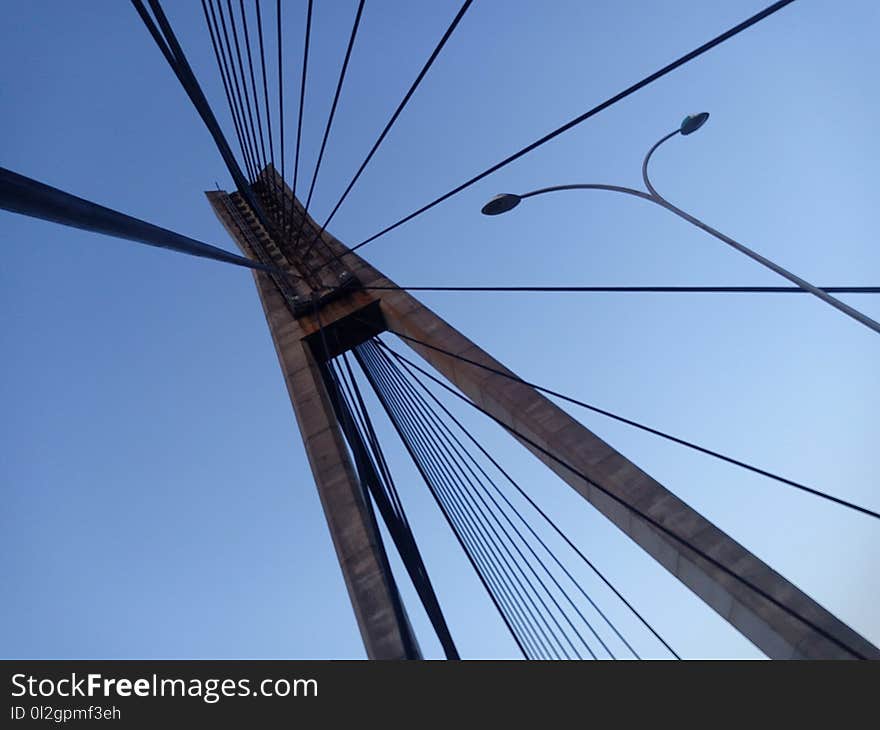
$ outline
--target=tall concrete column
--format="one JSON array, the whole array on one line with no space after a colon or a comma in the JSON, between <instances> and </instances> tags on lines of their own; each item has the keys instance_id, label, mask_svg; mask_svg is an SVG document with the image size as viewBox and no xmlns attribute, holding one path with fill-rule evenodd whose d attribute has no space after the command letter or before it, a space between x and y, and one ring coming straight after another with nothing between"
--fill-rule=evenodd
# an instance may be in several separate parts
<instances>
[{"instance_id":1,"label":"tall concrete column","mask_svg":"<svg viewBox=\"0 0 880 730\"><path fill-rule=\"evenodd\" d=\"M372 659L408 659L407 645L418 647L408 620L395 609L393 580L384 558L381 538L371 512L368 508L315 357L306 339L315 328L313 318L308 319L308 330L293 316L282 294L267 274L253 271L254 278L294 411L336 553L368 657ZM223 199L225 193L210 193L209 198L224 225L246 254L253 255ZM335 317L330 311L323 314L331 322Z\"/></svg>"}]
</instances>

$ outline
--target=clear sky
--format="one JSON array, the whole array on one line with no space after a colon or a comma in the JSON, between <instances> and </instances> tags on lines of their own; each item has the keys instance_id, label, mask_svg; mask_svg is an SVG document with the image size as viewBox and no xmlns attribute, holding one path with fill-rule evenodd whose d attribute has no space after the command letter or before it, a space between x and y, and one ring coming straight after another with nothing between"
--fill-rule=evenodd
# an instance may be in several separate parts
<instances>
[{"instance_id":1,"label":"clear sky","mask_svg":"<svg viewBox=\"0 0 880 730\"><path fill-rule=\"evenodd\" d=\"M251 276L242 270L0 212L0 350L3 354L0 384L0 579L0 655L7 657L239 657L340 658L364 655ZM713 116L699 134L670 141L654 158L654 183L669 199L819 285L880 285L880 249L876 246L879 6L869 1L803 0L365 248L365 256L401 284L775 285L787 283L659 208L623 196L586 192L540 197L502 218L483 218L478 209L492 194L579 181L638 185L640 160L648 147L690 112L708 110ZM877 510L880 459L880 337L807 295L434 294L422 300L520 375ZM355 243L757 11L765 1L476 1L330 228L343 241ZM233 186L209 136L129 3L34 1L5 4L0 59L2 166L204 241L232 249L202 191ZM572 411L597 433L874 643L880 642L880 524L861 516L587 413ZM476 434L564 524L567 532L685 657L756 657L757 651L508 437L470 417ZM369 0L312 208L326 215L445 29L459 3ZM462 656L513 657L516 651L403 454L382 423L401 491ZM356 2L316 2L301 167L311 175ZM198 1L166 2L172 22L228 134L232 131ZM295 119L305 2L286 1L286 119ZM419 608L411 614L427 656L440 655ZM880 298L853 294L846 300L880 319ZM642 636L645 654L662 655Z\"/></svg>"}]
</instances>

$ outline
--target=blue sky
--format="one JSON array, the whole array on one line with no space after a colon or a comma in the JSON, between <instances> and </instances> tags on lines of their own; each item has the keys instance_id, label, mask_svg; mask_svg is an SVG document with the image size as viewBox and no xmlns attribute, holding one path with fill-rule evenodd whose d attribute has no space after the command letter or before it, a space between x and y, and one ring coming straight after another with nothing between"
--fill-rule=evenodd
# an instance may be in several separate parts
<instances>
[{"instance_id":1,"label":"blue sky","mask_svg":"<svg viewBox=\"0 0 880 730\"><path fill-rule=\"evenodd\" d=\"M5 657L361 657L363 652L252 280L241 270L0 212L0 347L4 353L0 395L0 469L5 507L0 513L0 574L4 583L0 644ZM478 209L492 194L572 182L637 183L644 150L689 112L707 109L713 116L699 134L670 141L654 158L653 182L668 199L819 285L877 285L880 271L875 229L878 97L875 92L877 4L802 0L708 54L365 248L367 258L401 284L781 284L771 273L660 209L623 196L583 192L537 198L501 219L484 218ZM878 510L880 337L807 296L437 294L422 300L522 376ZM477 0L330 227L341 240L354 244L763 7L760 2L508 2ZM3 166L207 242L231 248L202 191L232 185L212 142L132 8L125 2L34 2L7 6L0 50ZM876 522L584 412L583 422L875 644L879 642L880 530ZM684 657L755 657L759 653L506 436L467 415L488 448L562 521L567 531ZM326 215L455 13L457 2L368 1L312 208ZM389 448L401 491L458 646L465 657L514 657L514 649L398 445ZM311 174L356 3L316 3L301 166ZM167 2L170 18L228 134L232 132L199 3ZM286 119L294 119L305 3L286 2ZM412 616L427 656L439 655L419 608ZM879 319L880 299L854 295L846 300Z\"/></svg>"}]
</instances>

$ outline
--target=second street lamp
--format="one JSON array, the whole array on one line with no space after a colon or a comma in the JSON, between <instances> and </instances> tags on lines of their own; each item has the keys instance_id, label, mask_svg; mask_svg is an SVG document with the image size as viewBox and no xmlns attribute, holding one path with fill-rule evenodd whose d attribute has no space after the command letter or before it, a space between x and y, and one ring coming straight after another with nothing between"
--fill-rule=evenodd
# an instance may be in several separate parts
<instances>
[{"instance_id":1,"label":"second street lamp","mask_svg":"<svg viewBox=\"0 0 880 730\"><path fill-rule=\"evenodd\" d=\"M565 190L602 190L627 194L644 199L659 205L732 247L792 282L805 291L810 293L864 325L880 334L880 323L742 244L708 225L663 198L653 186L648 175L648 164L653 154L659 146L676 135L690 135L702 127L710 116L707 112L686 116L678 128L663 137L651 147L645 156L642 165L642 177L647 191L621 186L601 184L575 184L546 187L523 194L506 193L495 196L482 207L482 214L493 216L508 212L520 204L524 199L538 195Z\"/></svg>"}]
</instances>

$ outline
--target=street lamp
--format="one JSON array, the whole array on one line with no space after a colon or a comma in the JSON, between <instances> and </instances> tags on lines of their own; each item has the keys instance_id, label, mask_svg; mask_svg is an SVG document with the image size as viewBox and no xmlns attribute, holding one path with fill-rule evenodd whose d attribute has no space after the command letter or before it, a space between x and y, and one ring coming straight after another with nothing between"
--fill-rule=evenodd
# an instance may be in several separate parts
<instances>
[{"instance_id":1,"label":"street lamp","mask_svg":"<svg viewBox=\"0 0 880 730\"><path fill-rule=\"evenodd\" d=\"M508 212L520 204L524 199L542 194L567 190L602 190L622 193L641 198L657 204L727 244L797 285L803 290L810 293L880 334L880 323L867 316L735 240L706 224L663 198L652 185L648 175L648 164L653 154L659 146L676 135L686 136L698 131L710 117L706 112L686 116L678 128L663 137L651 147L645 156L642 165L642 176L647 192L629 187L601 184L577 184L546 187L523 194L506 193L495 196L482 207L482 214L493 216Z\"/></svg>"}]
</instances>

